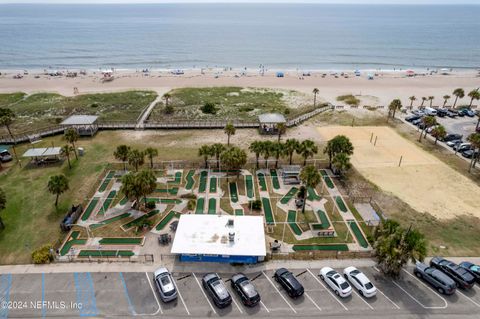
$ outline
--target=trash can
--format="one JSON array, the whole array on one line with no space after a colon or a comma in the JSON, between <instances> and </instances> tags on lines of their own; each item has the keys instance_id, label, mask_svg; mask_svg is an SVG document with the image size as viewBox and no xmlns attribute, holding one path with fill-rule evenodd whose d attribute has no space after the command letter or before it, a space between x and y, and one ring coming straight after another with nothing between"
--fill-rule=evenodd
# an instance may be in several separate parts
<instances>
[{"instance_id":1,"label":"trash can","mask_svg":"<svg viewBox=\"0 0 480 319\"><path fill-rule=\"evenodd\" d=\"M83 147L80 147L77 149L78 153L79 156L83 156L85 151Z\"/></svg>"}]
</instances>

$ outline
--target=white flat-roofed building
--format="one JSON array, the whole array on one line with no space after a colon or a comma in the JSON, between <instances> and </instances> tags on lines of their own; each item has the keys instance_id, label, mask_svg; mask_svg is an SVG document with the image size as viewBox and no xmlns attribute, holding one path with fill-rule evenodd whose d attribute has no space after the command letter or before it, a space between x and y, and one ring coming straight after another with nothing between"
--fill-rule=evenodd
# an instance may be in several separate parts
<instances>
[{"instance_id":1,"label":"white flat-roofed building","mask_svg":"<svg viewBox=\"0 0 480 319\"><path fill-rule=\"evenodd\" d=\"M259 216L203 215L194 214L190 215L183 215L180 217L172 248L171 253L179 255L181 261L215 262L234 263L255 263L263 260L266 255L266 246L263 217Z\"/></svg>"}]
</instances>

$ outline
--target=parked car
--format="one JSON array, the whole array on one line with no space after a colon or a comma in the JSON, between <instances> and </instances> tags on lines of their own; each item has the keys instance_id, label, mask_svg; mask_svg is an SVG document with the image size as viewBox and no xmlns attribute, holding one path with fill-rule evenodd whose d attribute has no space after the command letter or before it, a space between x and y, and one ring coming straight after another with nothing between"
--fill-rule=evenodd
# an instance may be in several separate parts
<instances>
[{"instance_id":1,"label":"parked car","mask_svg":"<svg viewBox=\"0 0 480 319\"><path fill-rule=\"evenodd\" d=\"M437 110L431 107L426 107L425 110L425 114L431 116L436 116L437 114Z\"/></svg>"},{"instance_id":2,"label":"parked car","mask_svg":"<svg viewBox=\"0 0 480 319\"><path fill-rule=\"evenodd\" d=\"M412 121L420 119L421 117L420 115L416 115L415 114L405 117L405 121L409 122L413 122Z\"/></svg>"},{"instance_id":3,"label":"parked car","mask_svg":"<svg viewBox=\"0 0 480 319\"><path fill-rule=\"evenodd\" d=\"M437 112L437 116L442 117L442 118L446 116L447 116L448 112L448 110L446 109L440 108L442 109L438 109Z\"/></svg>"},{"instance_id":4,"label":"parked car","mask_svg":"<svg viewBox=\"0 0 480 319\"><path fill-rule=\"evenodd\" d=\"M457 112L457 113L459 117L463 117L465 116L467 112L466 113L466 109L462 109Z\"/></svg>"},{"instance_id":5,"label":"parked car","mask_svg":"<svg viewBox=\"0 0 480 319\"><path fill-rule=\"evenodd\" d=\"M439 293L449 295L453 294L456 290L456 282L448 276L441 271L437 269L430 267L422 262L417 262L413 272L419 278L423 279L433 286Z\"/></svg>"},{"instance_id":6,"label":"parked car","mask_svg":"<svg viewBox=\"0 0 480 319\"><path fill-rule=\"evenodd\" d=\"M425 112L421 110L415 110L411 112L414 114L420 116L424 116L425 114Z\"/></svg>"},{"instance_id":7,"label":"parked car","mask_svg":"<svg viewBox=\"0 0 480 319\"><path fill-rule=\"evenodd\" d=\"M244 274L239 273L232 276L231 281L231 286L237 293L245 305L251 307L255 306L259 303L261 299L259 294L255 287Z\"/></svg>"},{"instance_id":8,"label":"parked car","mask_svg":"<svg viewBox=\"0 0 480 319\"><path fill-rule=\"evenodd\" d=\"M422 122L422 118L418 118L420 119L413 120L411 123L416 126Z\"/></svg>"},{"instance_id":9,"label":"parked car","mask_svg":"<svg viewBox=\"0 0 480 319\"><path fill-rule=\"evenodd\" d=\"M426 132L430 134L435 128L439 126L440 125L435 125L428 127L426 130Z\"/></svg>"},{"instance_id":10,"label":"parked car","mask_svg":"<svg viewBox=\"0 0 480 319\"><path fill-rule=\"evenodd\" d=\"M446 145L452 148L456 146L455 145L462 143L464 142L460 139L457 140L454 140L446 142Z\"/></svg>"},{"instance_id":11,"label":"parked car","mask_svg":"<svg viewBox=\"0 0 480 319\"><path fill-rule=\"evenodd\" d=\"M478 151L474 151L473 149L467 149L469 150L462 151L461 154L463 157L471 159L474 156L478 156Z\"/></svg>"},{"instance_id":12,"label":"parked car","mask_svg":"<svg viewBox=\"0 0 480 319\"><path fill-rule=\"evenodd\" d=\"M466 115L469 117L474 117L476 115L474 111L470 109L466 109Z\"/></svg>"},{"instance_id":13,"label":"parked car","mask_svg":"<svg viewBox=\"0 0 480 319\"><path fill-rule=\"evenodd\" d=\"M359 294L367 298L370 298L376 295L377 289L366 276L366 275L361 272L355 267L346 267L343 272L345 277L352 285L354 287L358 290Z\"/></svg>"},{"instance_id":14,"label":"parked car","mask_svg":"<svg viewBox=\"0 0 480 319\"><path fill-rule=\"evenodd\" d=\"M471 143L458 143L460 144L456 144L453 149L458 152L462 152L468 150L470 150L472 147Z\"/></svg>"},{"instance_id":15,"label":"parked car","mask_svg":"<svg viewBox=\"0 0 480 319\"><path fill-rule=\"evenodd\" d=\"M337 296L344 298L350 296L352 292L352 289L348 282L341 276L336 271L329 267L323 267L320 271L319 277L324 280L327 285L334 291Z\"/></svg>"},{"instance_id":16,"label":"parked car","mask_svg":"<svg viewBox=\"0 0 480 319\"><path fill-rule=\"evenodd\" d=\"M275 271L274 278L286 291L291 298L297 298L303 295L304 291L304 288L291 272L284 268L280 268Z\"/></svg>"},{"instance_id":17,"label":"parked car","mask_svg":"<svg viewBox=\"0 0 480 319\"><path fill-rule=\"evenodd\" d=\"M215 273L209 273L202 278L202 282L203 286L212 299L215 305L219 308L224 308L228 306L232 303L232 298L225 285L219 276Z\"/></svg>"},{"instance_id":18,"label":"parked car","mask_svg":"<svg viewBox=\"0 0 480 319\"><path fill-rule=\"evenodd\" d=\"M468 271L462 267L450 261L440 257L433 257L430 262L430 266L439 269L447 275L456 282L457 286L464 289L468 289L472 288L475 282L475 277Z\"/></svg>"},{"instance_id":19,"label":"parked car","mask_svg":"<svg viewBox=\"0 0 480 319\"><path fill-rule=\"evenodd\" d=\"M457 112L453 110L448 110L447 112L447 116L451 118L453 118L457 117Z\"/></svg>"},{"instance_id":20,"label":"parked car","mask_svg":"<svg viewBox=\"0 0 480 319\"><path fill-rule=\"evenodd\" d=\"M154 272L154 280L158 290L160 297L163 302L169 302L175 300L177 297L177 290L172 277L168 270L162 266Z\"/></svg>"},{"instance_id":21,"label":"parked car","mask_svg":"<svg viewBox=\"0 0 480 319\"><path fill-rule=\"evenodd\" d=\"M456 140L462 139L463 137L463 135L459 134L449 133L451 134L447 134L443 140L445 142Z\"/></svg>"},{"instance_id":22,"label":"parked car","mask_svg":"<svg viewBox=\"0 0 480 319\"><path fill-rule=\"evenodd\" d=\"M12 156L11 155L7 150L4 150L0 152L0 161L3 162L8 162L12 160Z\"/></svg>"},{"instance_id":23,"label":"parked car","mask_svg":"<svg viewBox=\"0 0 480 319\"><path fill-rule=\"evenodd\" d=\"M475 277L476 281L476 282L480 284L480 266L467 261L463 261L465 262L461 262L459 265L468 271Z\"/></svg>"}]
</instances>

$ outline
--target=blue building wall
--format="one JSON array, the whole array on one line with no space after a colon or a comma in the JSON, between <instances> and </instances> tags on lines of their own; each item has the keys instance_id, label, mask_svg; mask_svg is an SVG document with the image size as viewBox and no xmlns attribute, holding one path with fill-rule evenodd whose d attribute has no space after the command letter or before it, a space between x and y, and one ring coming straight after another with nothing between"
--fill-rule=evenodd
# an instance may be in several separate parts
<instances>
[{"instance_id":1,"label":"blue building wall","mask_svg":"<svg viewBox=\"0 0 480 319\"><path fill-rule=\"evenodd\" d=\"M243 263L250 264L258 262L258 256L234 256L218 255L186 254L180 254L180 261L189 262L208 262L231 263Z\"/></svg>"}]
</instances>

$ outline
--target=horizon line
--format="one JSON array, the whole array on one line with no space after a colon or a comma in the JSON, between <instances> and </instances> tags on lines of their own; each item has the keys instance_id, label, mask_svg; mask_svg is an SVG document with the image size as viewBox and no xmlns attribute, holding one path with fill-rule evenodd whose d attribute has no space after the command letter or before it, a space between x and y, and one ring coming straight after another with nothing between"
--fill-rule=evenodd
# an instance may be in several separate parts
<instances>
[{"instance_id":1,"label":"horizon line","mask_svg":"<svg viewBox=\"0 0 480 319\"><path fill-rule=\"evenodd\" d=\"M313 4L344 5L377 5L386 6L390 5L403 6L456 6L461 5L478 6L480 3L472 0L464 0L463 2L459 2L451 0L445 0L448 2L433 3L428 0L421 0L416 3L410 3L399 0L394 0L394 2L382 3L377 0L360 0L360 2L356 2L355 0L340 0L340 3L334 0L301 0L297 1L293 0L262 0L258 1L254 0L234 0L232 1L224 0L143 0L136 2L133 0L88 0L84 1L80 0L76 0L65 2L65 0L51 0L37 1L27 0L23 1L5 0L7 1L0 0L0 4L17 5L55 4L68 5L78 5L117 4L130 4L134 5L157 4Z\"/></svg>"}]
</instances>

